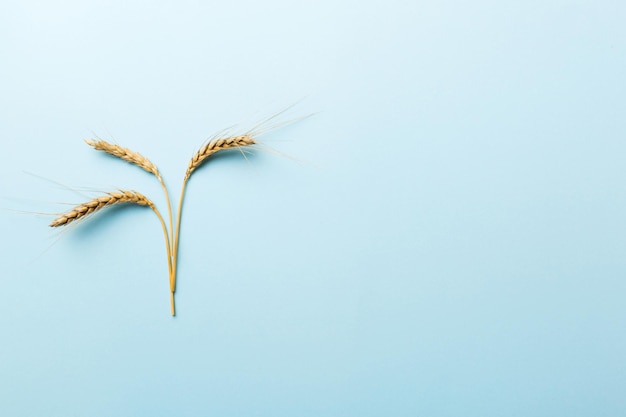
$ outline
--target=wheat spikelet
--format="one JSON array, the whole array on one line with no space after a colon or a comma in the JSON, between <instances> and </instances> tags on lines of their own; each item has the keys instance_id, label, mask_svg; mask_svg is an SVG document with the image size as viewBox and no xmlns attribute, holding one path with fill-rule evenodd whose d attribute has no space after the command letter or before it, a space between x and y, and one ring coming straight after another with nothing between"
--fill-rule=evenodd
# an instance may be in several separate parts
<instances>
[{"instance_id":1,"label":"wheat spikelet","mask_svg":"<svg viewBox=\"0 0 626 417\"><path fill-rule=\"evenodd\" d=\"M252 135L248 134L234 136L214 139L205 145L194 155L189 163L185 176L184 181L188 180L194 170L195 170L212 155L222 150L237 148L256 144L256 142Z\"/></svg>"},{"instance_id":2,"label":"wheat spikelet","mask_svg":"<svg viewBox=\"0 0 626 417\"><path fill-rule=\"evenodd\" d=\"M115 144L112 144L100 139L98 140L85 140L85 142L96 150L100 150L138 166L148 172L153 174L160 179L161 177L159 172L157 166L141 154Z\"/></svg>"},{"instance_id":3,"label":"wheat spikelet","mask_svg":"<svg viewBox=\"0 0 626 417\"><path fill-rule=\"evenodd\" d=\"M150 207L154 210L155 208L154 203L142 194L134 191L120 191L116 192L111 192L99 197L93 199L85 203L78 205L68 212L61 215L50 224L50 227L57 227L67 225L71 223L85 218L89 215L109 206L125 203L130 203Z\"/></svg>"}]
</instances>

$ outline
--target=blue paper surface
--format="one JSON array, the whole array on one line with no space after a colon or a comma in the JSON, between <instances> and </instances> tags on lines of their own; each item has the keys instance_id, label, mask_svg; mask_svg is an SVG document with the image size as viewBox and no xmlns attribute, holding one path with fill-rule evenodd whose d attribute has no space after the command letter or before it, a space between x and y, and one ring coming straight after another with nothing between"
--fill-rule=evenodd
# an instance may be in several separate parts
<instances>
[{"instance_id":1,"label":"blue paper surface","mask_svg":"<svg viewBox=\"0 0 626 417\"><path fill-rule=\"evenodd\" d=\"M0 416L591 416L623 416L626 412L626 280L626 101L626 5L617 1L314 1L148 2L142 1L50 2L4 1L0 15L0 207L0 262ZM317 115L261 136L265 144L293 159L261 151L245 159L236 152L207 164L190 180L182 223L176 318L170 317L165 245L158 221L151 210L131 207L108 212L63 234L47 227L53 216L31 212L58 213L97 194L119 188L140 190L165 211L165 200L155 179L140 169L90 149L82 140L96 135L142 153L158 165L176 203L189 157L214 133L233 124L244 129L303 98L281 121L318 111Z\"/></svg>"}]
</instances>

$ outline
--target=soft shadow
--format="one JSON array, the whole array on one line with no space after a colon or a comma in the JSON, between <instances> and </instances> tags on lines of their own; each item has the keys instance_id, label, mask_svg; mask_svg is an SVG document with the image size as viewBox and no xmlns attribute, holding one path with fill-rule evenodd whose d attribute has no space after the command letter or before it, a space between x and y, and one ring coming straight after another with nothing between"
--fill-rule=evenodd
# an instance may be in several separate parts
<instances>
[{"instance_id":1,"label":"soft shadow","mask_svg":"<svg viewBox=\"0 0 626 417\"><path fill-rule=\"evenodd\" d=\"M71 230L69 234L74 241L83 241L90 238L98 238L97 236L102 233L106 233L106 228L110 232L114 226L112 223L119 219L121 216L130 214L129 212L134 210L141 211L145 211L147 215L153 214L148 206L141 206L134 204L123 204L102 209L102 211L98 212L79 224L75 224L75 230Z\"/></svg>"}]
</instances>

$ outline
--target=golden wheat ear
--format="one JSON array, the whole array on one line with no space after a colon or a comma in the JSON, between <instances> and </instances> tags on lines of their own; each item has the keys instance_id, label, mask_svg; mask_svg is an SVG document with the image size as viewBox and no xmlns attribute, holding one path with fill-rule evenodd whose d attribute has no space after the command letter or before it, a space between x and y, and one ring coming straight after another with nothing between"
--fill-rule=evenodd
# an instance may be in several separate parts
<instances>
[{"instance_id":1,"label":"golden wheat ear","mask_svg":"<svg viewBox=\"0 0 626 417\"><path fill-rule=\"evenodd\" d=\"M156 209L152 201L142 194L135 191L121 191L117 192L111 192L78 205L71 210L57 217L49 226L54 227L64 226L74 222L86 219L90 215L110 206L126 203L152 207L153 211Z\"/></svg>"},{"instance_id":2,"label":"golden wheat ear","mask_svg":"<svg viewBox=\"0 0 626 417\"><path fill-rule=\"evenodd\" d=\"M210 141L194 154L188 165L184 180L187 181L195 170L200 166L212 155L220 151L254 145L256 142L252 134L248 134L228 137L219 137Z\"/></svg>"},{"instance_id":3,"label":"golden wheat ear","mask_svg":"<svg viewBox=\"0 0 626 417\"><path fill-rule=\"evenodd\" d=\"M139 153L115 144L110 143L100 139L95 140L84 140L87 144L97 150L99 150L135 165L150 173L154 174L157 178L161 178L159 171L156 165L150 161L150 160Z\"/></svg>"}]
</instances>

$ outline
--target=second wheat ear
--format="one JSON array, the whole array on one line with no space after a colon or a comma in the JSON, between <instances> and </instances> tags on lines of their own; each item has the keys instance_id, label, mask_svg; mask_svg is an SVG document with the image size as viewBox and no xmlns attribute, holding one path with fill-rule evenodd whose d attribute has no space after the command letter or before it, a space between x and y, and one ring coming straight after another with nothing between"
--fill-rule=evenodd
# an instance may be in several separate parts
<instances>
[{"instance_id":1,"label":"second wheat ear","mask_svg":"<svg viewBox=\"0 0 626 417\"><path fill-rule=\"evenodd\" d=\"M57 227L80 221L108 207L126 203L150 207L157 216L162 227L165 239L170 289L171 316L176 315L175 301L177 265L182 209L187 183L193 172L201 165L209 160L211 156L219 152L234 149L244 152L242 148L257 144L255 137L262 132L257 128L245 134L239 135L217 135L210 140L199 150L195 153L189 163L183 180L175 227L174 226L174 216L168 190L156 165L139 153L101 139L91 140L86 140L86 143L95 149L99 150L137 166L154 175L159 182L164 192L166 198L168 218L168 226L154 203L142 194L135 191L121 191L111 192L79 205L67 212L58 216L49 226ZM274 126L270 130L279 126Z\"/></svg>"}]
</instances>

